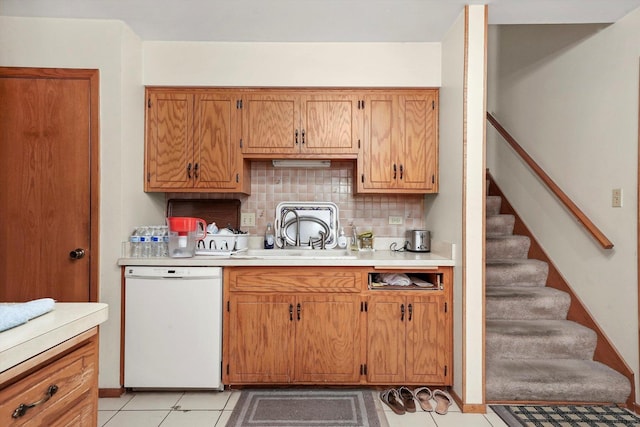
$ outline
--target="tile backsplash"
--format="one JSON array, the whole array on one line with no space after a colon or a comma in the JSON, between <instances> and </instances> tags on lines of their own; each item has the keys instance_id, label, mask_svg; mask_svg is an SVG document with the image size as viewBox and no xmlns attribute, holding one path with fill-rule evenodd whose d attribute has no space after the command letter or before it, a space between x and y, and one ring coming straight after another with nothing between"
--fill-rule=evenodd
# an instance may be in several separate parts
<instances>
[{"instance_id":1,"label":"tile backsplash","mask_svg":"<svg viewBox=\"0 0 640 427\"><path fill-rule=\"evenodd\" d=\"M330 169L274 168L269 161L252 161L251 166L251 195L232 193L166 193L166 199L184 198L215 199L239 199L241 203L241 212L256 213L256 227L241 227L244 231L258 235L263 234L267 223L274 223L276 205L283 201L315 201L334 202L339 208L341 225L348 234L352 225L359 227L372 227L376 236L383 237L397 237L404 236L405 230L424 228L424 195L388 194L354 194L354 163L346 161L333 161ZM389 225L389 216L399 216L403 218L403 225Z\"/></svg>"}]
</instances>

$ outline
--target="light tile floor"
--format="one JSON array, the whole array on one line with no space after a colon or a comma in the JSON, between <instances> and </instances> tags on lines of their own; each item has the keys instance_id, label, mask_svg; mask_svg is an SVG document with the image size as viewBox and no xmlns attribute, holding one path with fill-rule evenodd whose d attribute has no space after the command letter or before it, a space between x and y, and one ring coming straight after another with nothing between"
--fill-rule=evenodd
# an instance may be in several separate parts
<instances>
[{"instance_id":1,"label":"light tile floor","mask_svg":"<svg viewBox=\"0 0 640 427\"><path fill-rule=\"evenodd\" d=\"M128 393L118 398L99 398L98 426L115 427L221 427L225 426L240 395L239 390L218 392L142 392ZM419 411L415 413L408 413L400 416L393 413L391 409L382 404L389 427L503 427L507 425L488 407L487 414L463 414L454 402L446 415L441 415Z\"/></svg>"}]
</instances>

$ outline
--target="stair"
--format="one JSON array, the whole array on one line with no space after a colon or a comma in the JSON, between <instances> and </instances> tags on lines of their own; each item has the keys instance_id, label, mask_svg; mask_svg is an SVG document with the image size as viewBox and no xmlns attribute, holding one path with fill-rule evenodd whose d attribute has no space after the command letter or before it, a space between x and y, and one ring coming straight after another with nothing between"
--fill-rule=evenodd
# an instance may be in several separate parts
<instances>
[{"instance_id":1,"label":"stair","mask_svg":"<svg viewBox=\"0 0 640 427\"><path fill-rule=\"evenodd\" d=\"M546 286L549 268L546 262L527 258L531 242L528 237L513 234L516 217L499 213L502 201L499 196L487 196L486 205L486 334L485 350L486 362L486 400L490 402L580 402L625 403L631 391L631 385L626 377L605 365L593 360L597 339L595 331L566 319L572 297L566 293Z\"/></svg>"}]
</instances>

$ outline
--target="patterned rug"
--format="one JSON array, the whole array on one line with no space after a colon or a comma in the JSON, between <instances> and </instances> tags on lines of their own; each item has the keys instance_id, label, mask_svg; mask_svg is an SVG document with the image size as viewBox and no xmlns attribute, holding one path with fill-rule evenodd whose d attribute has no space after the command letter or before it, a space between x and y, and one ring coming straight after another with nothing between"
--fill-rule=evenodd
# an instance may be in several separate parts
<instances>
[{"instance_id":1,"label":"patterned rug","mask_svg":"<svg viewBox=\"0 0 640 427\"><path fill-rule=\"evenodd\" d=\"M510 405L492 405L490 406L509 427L603 427L607 426L624 427L629 426L640 427L640 417L622 408L615 406L592 406L572 405L548 406L524 405L520 406Z\"/></svg>"},{"instance_id":2,"label":"patterned rug","mask_svg":"<svg viewBox=\"0 0 640 427\"><path fill-rule=\"evenodd\" d=\"M243 390L228 422L226 427L327 427L331 426L352 427L386 427L386 420L381 424L378 415L378 407L371 390L317 389L260 389L258 390Z\"/></svg>"}]
</instances>

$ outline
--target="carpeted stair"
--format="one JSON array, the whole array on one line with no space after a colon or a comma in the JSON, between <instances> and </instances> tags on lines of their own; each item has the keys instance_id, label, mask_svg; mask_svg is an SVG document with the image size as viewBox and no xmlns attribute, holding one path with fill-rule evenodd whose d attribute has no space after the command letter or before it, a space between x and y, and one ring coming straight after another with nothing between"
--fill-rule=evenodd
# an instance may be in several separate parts
<instances>
[{"instance_id":1,"label":"carpeted stair","mask_svg":"<svg viewBox=\"0 0 640 427\"><path fill-rule=\"evenodd\" d=\"M545 262L527 258L530 244L530 238L513 234L515 219L513 215L500 214L501 197L488 195L486 205L487 213L486 228L486 401L523 401L624 403L631 392L629 381L623 375L601 363L592 360L597 339L595 331L566 319L571 297L566 293L546 286L548 266Z\"/></svg>"}]
</instances>

